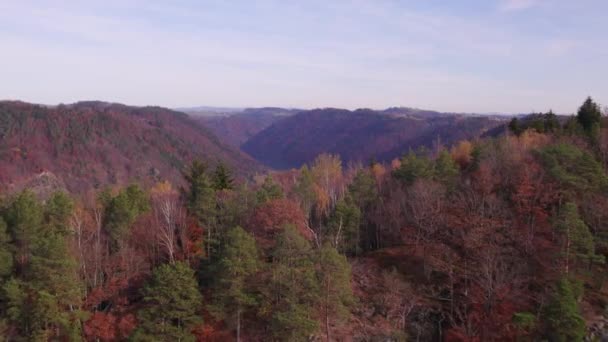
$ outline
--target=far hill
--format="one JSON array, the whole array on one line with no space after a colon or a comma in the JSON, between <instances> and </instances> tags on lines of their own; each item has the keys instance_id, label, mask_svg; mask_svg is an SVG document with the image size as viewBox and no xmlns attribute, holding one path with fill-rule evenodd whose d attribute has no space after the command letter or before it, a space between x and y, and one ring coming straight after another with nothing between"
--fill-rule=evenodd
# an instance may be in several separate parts
<instances>
[{"instance_id":1,"label":"far hill","mask_svg":"<svg viewBox=\"0 0 608 342\"><path fill-rule=\"evenodd\" d=\"M225 142L234 146L238 147L244 143L249 139L264 129L276 122L300 111L295 109L287 109L272 107L265 107L263 108L248 108L239 112L233 113L227 113L220 115L206 115L202 116L195 113L189 113L211 130L221 139Z\"/></svg>"},{"instance_id":2,"label":"far hill","mask_svg":"<svg viewBox=\"0 0 608 342\"><path fill-rule=\"evenodd\" d=\"M197 123L186 114L160 107L136 107L100 102L87 102L49 107L20 102L0 101L0 183L6 188L17 188L40 175L52 174L71 191L82 191L94 187L133 182L151 182L166 179L178 184L182 181L181 170L194 159L201 159L212 167L221 161L234 169L237 174L244 175L261 169L259 164L236 149L222 143L214 134Z\"/></svg>"},{"instance_id":3,"label":"far hill","mask_svg":"<svg viewBox=\"0 0 608 342\"><path fill-rule=\"evenodd\" d=\"M447 114L435 112L396 108L383 111L364 109L353 111L330 108L304 111L276 122L254 136L241 146L243 150L261 162L274 168L283 169L298 167L313 160L318 154L326 152L339 154L344 161L356 161L367 162L373 159L384 161L397 157L411 149L421 146L431 147L438 139L443 145L449 145L460 140L480 137L484 132L508 122L509 117L456 114Z\"/></svg>"}]
</instances>

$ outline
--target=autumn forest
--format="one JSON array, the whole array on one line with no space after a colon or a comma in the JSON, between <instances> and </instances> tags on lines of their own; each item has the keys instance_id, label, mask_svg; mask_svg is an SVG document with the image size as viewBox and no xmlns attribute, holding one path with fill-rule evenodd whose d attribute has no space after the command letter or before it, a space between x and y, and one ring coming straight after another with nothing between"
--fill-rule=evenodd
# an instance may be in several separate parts
<instances>
[{"instance_id":1,"label":"autumn forest","mask_svg":"<svg viewBox=\"0 0 608 342\"><path fill-rule=\"evenodd\" d=\"M599 341L607 324L608 292L606 259L608 252L608 122L595 102L589 97L574 116L560 116L547 112L498 121L494 132L444 144L438 139L400 152L401 157L343 161L339 153L323 152L298 169L270 170L230 147L231 159L220 153L199 155L191 141L170 140L163 146L164 128L189 118L155 109L156 121L147 118L148 110L87 104L80 113L77 107L46 109L19 103L3 103L0 121L1 169L6 171L0 203L0 328L5 340L14 341L418 341ZM160 163L155 172L127 165L119 174L84 153L92 141L103 147L106 133L93 130L77 144L68 126L43 133L46 138L63 140L63 150L53 152L63 164L53 170L47 160L13 153L30 126L46 114L59 116L63 111L141 125L141 144L151 137L170 165ZM18 176L40 172L64 179L55 187L20 181ZM77 184L70 177L76 167L95 168L99 178L93 183L79 171ZM87 166L74 163L80 156L91 159ZM15 121L20 112L35 113ZM203 129L187 134L212 134ZM221 144L212 137L206 144Z\"/></svg>"}]
</instances>

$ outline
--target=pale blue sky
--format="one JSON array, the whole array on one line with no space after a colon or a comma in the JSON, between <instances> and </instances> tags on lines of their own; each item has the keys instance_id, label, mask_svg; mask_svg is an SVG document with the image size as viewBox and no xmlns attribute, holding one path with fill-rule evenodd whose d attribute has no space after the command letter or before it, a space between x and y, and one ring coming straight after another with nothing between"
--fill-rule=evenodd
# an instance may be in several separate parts
<instances>
[{"instance_id":1,"label":"pale blue sky","mask_svg":"<svg viewBox=\"0 0 608 342\"><path fill-rule=\"evenodd\" d=\"M589 94L604 105L608 101L608 0L505 0L333 1L329 0L273 1L145 1L131 0L89 1L52 1L0 0L0 99L14 99L51 104L97 99L136 105L153 104L172 107L197 106L256 106L376 108L407 106L445 111L518 113L551 109L570 114Z\"/></svg>"}]
</instances>

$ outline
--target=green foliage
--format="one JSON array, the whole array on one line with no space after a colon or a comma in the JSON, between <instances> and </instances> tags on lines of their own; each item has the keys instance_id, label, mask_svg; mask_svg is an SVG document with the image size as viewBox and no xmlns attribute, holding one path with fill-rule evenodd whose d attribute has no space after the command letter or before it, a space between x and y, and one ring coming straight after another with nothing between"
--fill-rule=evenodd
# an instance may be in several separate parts
<instances>
[{"instance_id":1,"label":"green foliage","mask_svg":"<svg viewBox=\"0 0 608 342\"><path fill-rule=\"evenodd\" d=\"M19 271L23 271L33 252L37 247L41 240L41 233L43 221L43 208L35 197L34 194L28 191L24 191L15 198L8 208L5 217L6 222L16 248L16 254L15 258Z\"/></svg>"},{"instance_id":2,"label":"green foliage","mask_svg":"<svg viewBox=\"0 0 608 342\"><path fill-rule=\"evenodd\" d=\"M595 246L593 237L587 226L579 215L578 209L575 203L567 202L561 210L556 223L556 228L564 237L563 255L566 260L566 266L568 266L570 259L577 259L589 262L604 262L603 257L595 253Z\"/></svg>"},{"instance_id":3,"label":"green foliage","mask_svg":"<svg viewBox=\"0 0 608 342\"><path fill-rule=\"evenodd\" d=\"M361 212L358 207L350 197L346 197L337 202L335 207L329 217L327 225L327 237L335 247L342 252L347 253L356 254L360 252L360 232Z\"/></svg>"},{"instance_id":4,"label":"green foliage","mask_svg":"<svg viewBox=\"0 0 608 342\"><path fill-rule=\"evenodd\" d=\"M376 181L372 175L368 171L360 170L355 176L348 188L350 196L353 200L358 206L361 211L365 210L367 208L372 204L377 201L378 197L378 191Z\"/></svg>"},{"instance_id":5,"label":"green foliage","mask_svg":"<svg viewBox=\"0 0 608 342\"><path fill-rule=\"evenodd\" d=\"M424 155L424 149L418 153L410 152L402 158L400 167L393 172L393 176L409 185L413 184L416 179L433 179L445 185L450 189L454 186L459 174L459 168L448 152L444 151L440 152L435 161Z\"/></svg>"},{"instance_id":6,"label":"green foliage","mask_svg":"<svg viewBox=\"0 0 608 342\"><path fill-rule=\"evenodd\" d=\"M411 151L401 159L401 164L399 168L393 172L393 176L407 184L411 184L418 178L427 179L432 177L434 173L432 160L420 153L418 154Z\"/></svg>"},{"instance_id":7,"label":"green foliage","mask_svg":"<svg viewBox=\"0 0 608 342\"><path fill-rule=\"evenodd\" d=\"M213 177L213 188L216 190L229 190L233 188L234 184L234 180L232 177L231 172L224 164L220 162L217 166L214 172Z\"/></svg>"},{"instance_id":8,"label":"green foliage","mask_svg":"<svg viewBox=\"0 0 608 342\"><path fill-rule=\"evenodd\" d=\"M559 131L561 127L558 119L556 115L551 111L548 112L543 114L543 113L532 114L528 116L521 120L517 118L513 118L510 122L508 126L511 132L518 136L525 131L529 129L533 129L539 133L550 133Z\"/></svg>"},{"instance_id":9,"label":"green foliage","mask_svg":"<svg viewBox=\"0 0 608 342\"><path fill-rule=\"evenodd\" d=\"M549 174L567 190L580 192L597 191L604 189L608 183L608 180L602 166L591 154L576 147L570 144L560 143L562 144L550 145L540 150L539 153L540 158Z\"/></svg>"},{"instance_id":10,"label":"green foliage","mask_svg":"<svg viewBox=\"0 0 608 342\"><path fill-rule=\"evenodd\" d=\"M297 181L296 185L294 187L294 191L300 201L300 204L304 212L307 217L311 215L312 209L316 201L317 197L314 190L314 178L312 173L305 164L300 170L300 174Z\"/></svg>"},{"instance_id":11,"label":"green foliage","mask_svg":"<svg viewBox=\"0 0 608 342\"><path fill-rule=\"evenodd\" d=\"M45 219L51 230L65 236L69 233L68 225L68 221L74 209L74 204L72 199L64 192L56 192L48 200L45 207Z\"/></svg>"},{"instance_id":12,"label":"green foliage","mask_svg":"<svg viewBox=\"0 0 608 342\"><path fill-rule=\"evenodd\" d=\"M533 313L527 312L518 312L513 315L512 321L515 326L520 330L526 331L530 331L534 329L536 325L536 317Z\"/></svg>"},{"instance_id":13,"label":"green foliage","mask_svg":"<svg viewBox=\"0 0 608 342\"><path fill-rule=\"evenodd\" d=\"M13 247L11 243L11 239L8 233L7 225L2 217L0 215L0 278L5 278L11 274L13 270Z\"/></svg>"},{"instance_id":14,"label":"green foliage","mask_svg":"<svg viewBox=\"0 0 608 342\"><path fill-rule=\"evenodd\" d=\"M571 282L567 279L563 278L558 283L551 301L548 305L545 311L545 320L547 324L547 335L554 341L582 341L585 334L585 322L579 311L577 299L573 290Z\"/></svg>"},{"instance_id":15,"label":"green foliage","mask_svg":"<svg viewBox=\"0 0 608 342\"><path fill-rule=\"evenodd\" d=\"M291 341L307 341L310 335L318 329L318 324L314 316L313 308L318 299L319 291L315 271L314 254L308 241L303 238L292 226L287 226L282 234L278 237L276 246L272 254L273 260L271 267L271 278L265 291L265 300L260 311L263 316L270 314L270 318L273 335L280 340Z\"/></svg>"},{"instance_id":16,"label":"green foliage","mask_svg":"<svg viewBox=\"0 0 608 342\"><path fill-rule=\"evenodd\" d=\"M509 123L508 127L511 132L518 136L522 133L524 129L521 126L519 122L518 118L513 118Z\"/></svg>"},{"instance_id":17,"label":"green foliage","mask_svg":"<svg viewBox=\"0 0 608 342\"><path fill-rule=\"evenodd\" d=\"M212 181L207 172L207 167L199 161L194 161L184 176L189 185L185 195L186 199L186 203L189 213L197 219L199 224L203 226L207 233L207 237L205 241L205 247L208 259L215 255L219 248L220 241L218 236L217 223L217 209L216 192Z\"/></svg>"},{"instance_id":18,"label":"green foliage","mask_svg":"<svg viewBox=\"0 0 608 342\"><path fill-rule=\"evenodd\" d=\"M326 321L326 329L327 339L330 340L329 329L330 320L335 319L341 321L346 320L350 314L349 308L354 302L351 286L351 268L345 256L340 254L336 249L329 244L324 244L318 254L318 267L317 276L319 280L320 288L320 300L324 317Z\"/></svg>"},{"instance_id":19,"label":"green foliage","mask_svg":"<svg viewBox=\"0 0 608 342\"><path fill-rule=\"evenodd\" d=\"M257 204L261 204L268 201L276 199L280 199L284 197L283 191L279 184L278 184L273 180L271 175L268 175L264 180L264 181L260 188L256 193Z\"/></svg>"},{"instance_id":20,"label":"green foliage","mask_svg":"<svg viewBox=\"0 0 608 342\"><path fill-rule=\"evenodd\" d=\"M443 184L449 189L451 189L455 186L459 172L459 168L455 161L453 160L448 151L444 150L439 153L439 154L435 161L434 166L434 179Z\"/></svg>"},{"instance_id":21,"label":"green foliage","mask_svg":"<svg viewBox=\"0 0 608 342\"><path fill-rule=\"evenodd\" d=\"M586 134L592 138L596 138L599 132L599 128L602 114L599 105L593 101L591 97L588 97L578 110L577 117L577 121L582 127Z\"/></svg>"},{"instance_id":22,"label":"green foliage","mask_svg":"<svg viewBox=\"0 0 608 342\"><path fill-rule=\"evenodd\" d=\"M194 272L188 265L182 262L172 264L162 265L155 269L152 277L142 291L144 306L138 313L140 325L134 334L133 339L139 341L194 341L194 337L191 333L192 328L202 320L197 314L202 304L202 297L198 290Z\"/></svg>"},{"instance_id":23,"label":"green foliage","mask_svg":"<svg viewBox=\"0 0 608 342\"><path fill-rule=\"evenodd\" d=\"M82 296L76 263L69 250L66 239L70 230L68 225L73 209L72 200L66 195L62 193L53 194L44 207L31 193L23 192L14 199L6 212L8 227L17 246L16 255L18 266L17 278L10 279L3 287L7 318L17 326L21 335L30 337L35 340L46 340L64 338L69 335L77 323Z\"/></svg>"},{"instance_id":24,"label":"green foliage","mask_svg":"<svg viewBox=\"0 0 608 342\"><path fill-rule=\"evenodd\" d=\"M110 199L106 208L104 220L111 239L113 251L117 251L128 235L130 227L135 221L139 215L149 210L149 199L145 192L137 185L131 185L121 191L118 195Z\"/></svg>"},{"instance_id":25,"label":"green foliage","mask_svg":"<svg viewBox=\"0 0 608 342\"><path fill-rule=\"evenodd\" d=\"M218 268L214 297L214 306L212 310L219 318L227 319L230 324L236 325L237 331L237 335L240 336L241 318L257 301L254 292L252 277L260 267L255 239L240 227L236 227L227 232L226 241L217 268Z\"/></svg>"}]
</instances>

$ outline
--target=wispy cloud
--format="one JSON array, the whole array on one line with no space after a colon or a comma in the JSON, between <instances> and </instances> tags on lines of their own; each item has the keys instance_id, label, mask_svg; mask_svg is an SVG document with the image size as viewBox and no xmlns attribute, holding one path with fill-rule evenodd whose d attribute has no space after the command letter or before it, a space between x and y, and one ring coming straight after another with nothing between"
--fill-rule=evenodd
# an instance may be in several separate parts
<instances>
[{"instance_id":1,"label":"wispy cloud","mask_svg":"<svg viewBox=\"0 0 608 342\"><path fill-rule=\"evenodd\" d=\"M499 6L499 10L502 11L506 12L513 11L519 11L529 9L538 5L539 4L539 0L503 0L501 4Z\"/></svg>"}]
</instances>

